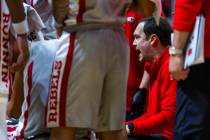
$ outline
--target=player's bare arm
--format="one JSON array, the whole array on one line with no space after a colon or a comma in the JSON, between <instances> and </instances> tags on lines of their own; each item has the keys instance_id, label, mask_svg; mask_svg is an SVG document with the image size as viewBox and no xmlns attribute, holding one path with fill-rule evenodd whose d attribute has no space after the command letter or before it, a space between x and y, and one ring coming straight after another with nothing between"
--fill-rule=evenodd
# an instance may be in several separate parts
<instances>
[{"instance_id":1,"label":"player's bare arm","mask_svg":"<svg viewBox=\"0 0 210 140\"><path fill-rule=\"evenodd\" d=\"M13 72L21 70L23 70L28 60L29 56L28 44L27 39L27 34L29 30L28 27L26 16L24 12L23 1L21 0L6 0L7 3L12 17L13 27L17 35L18 48L20 52L19 57L18 55L17 61L13 63L10 67L10 70Z\"/></svg>"}]
</instances>

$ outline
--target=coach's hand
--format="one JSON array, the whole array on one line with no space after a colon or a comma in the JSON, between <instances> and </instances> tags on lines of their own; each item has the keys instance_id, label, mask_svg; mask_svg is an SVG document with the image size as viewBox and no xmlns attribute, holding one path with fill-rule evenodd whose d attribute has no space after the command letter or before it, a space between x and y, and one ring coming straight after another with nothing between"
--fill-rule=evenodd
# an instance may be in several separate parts
<instances>
[{"instance_id":1,"label":"coach's hand","mask_svg":"<svg viewBox=\"0 0 210 140\"><path fill-rule=\"evenodd\" d=\"M181 80L185 80L188 76L189 72L189 69L183 69L184 61L183 55L173 55L175 56L170 56L169 69L170 73L172 77L172 79L179 80L177 81Z\"/></svg>"}]
</instances>

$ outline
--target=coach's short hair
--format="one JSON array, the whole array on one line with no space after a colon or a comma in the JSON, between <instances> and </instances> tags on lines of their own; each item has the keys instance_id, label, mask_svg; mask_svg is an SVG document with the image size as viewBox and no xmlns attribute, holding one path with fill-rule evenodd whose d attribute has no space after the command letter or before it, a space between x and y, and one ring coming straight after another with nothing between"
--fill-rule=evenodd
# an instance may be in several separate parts
<instances>
[{"instance_id":1,"label":"coach's short hair","mask_svg":"<svg viewBox=\"0 0 210 140\"><path fill-rule=\"evenodd\" d=\"M168 22L167 21L167 20L161 17L159 23L159 25L157 25L155 20L154 17L147 17L149 18L144 18L140 20L140 22L144 22L145 23L143 29L143 30L145 34L147 39L151 36L149 35L156 34L158 36L160 41L163 46L166 46L171 45L171 33L173 32L172 28Z\"/></svg>"}]
</instances>

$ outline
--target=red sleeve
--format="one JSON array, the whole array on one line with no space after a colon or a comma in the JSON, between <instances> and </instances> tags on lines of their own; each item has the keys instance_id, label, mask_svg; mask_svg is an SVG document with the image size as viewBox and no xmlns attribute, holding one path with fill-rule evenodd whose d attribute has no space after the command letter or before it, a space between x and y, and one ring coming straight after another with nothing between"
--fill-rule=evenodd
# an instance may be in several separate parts
<instances>
[{"instance_id":1,"label":"red sleeve","mask_svg":"<svg viewBox=\"0 0 210 140\"><path fill-rule=\"evenodd\" d=\"M175 8L174 25L174 29L189 32L191 32L193 28L196 18L196 16L200 13L202 2L202 0L176 0Z\"/></svg>"},{"instance_id":2,"label":"red sleeve","mask_svg":"<svg viewBox=\"0 0 210 140\"><path fill-rule=\"evenodd\" d=\"M150 67L151 68L153 64L152 64L149 62L145 62L144 69L145 72L146 70L149 74L150 71Z\"/></svg>"},{"instance_id":3,"label":"red sleeve","mask_svg":"<svg viewBox=\"0 0 210 140\"><path fill-rule=\"evenodd\" d=\"M175 116L176 102L176 81L171 81L170 78L169 74L168 74L163 77L161 85L161 92L162 90L161 97L161 106L160 110L162 110L157 114L153 116L149 117L147 117L147 114L145 114L135 120L131 121L134 125L134 129L133 134L136 135L144 135L161 133L164 129L168 128L168 126L173 126Z\"/></svg>"}]
</instances>

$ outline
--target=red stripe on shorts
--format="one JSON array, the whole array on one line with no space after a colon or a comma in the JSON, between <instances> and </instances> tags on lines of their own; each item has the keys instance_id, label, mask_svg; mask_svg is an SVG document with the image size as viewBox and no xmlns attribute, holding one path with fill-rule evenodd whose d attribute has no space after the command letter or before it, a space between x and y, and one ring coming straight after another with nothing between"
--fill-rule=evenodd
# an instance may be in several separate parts
<instances>
[{"instance_id":1,"label":"red stripe on shorts","mask_svg":"<svg viewBox=\"0 0 210 140\"><path fill-rule=\"evenodd\" d=\"M12 132L16 131L17 126L8 126L7 129L8 132Z\"/></svg>"},{"instance_id":2,"label":"red stripe on shorts","mask_svg":"<svg viewBox=\"0 0 210 140\"><path fill-rule=\"evenodd\" d=\"M28 120L29 116L29 110L31 103L31 97L32 83L32 76L33 62L28 66L28 72L27 70L28 77L27 81L28 89L28 94L26 98L27 108L25 112L24 113L24 118L23 127L20 134L21 134L21 137L24 138L24 131L27 125Z\"/></svg>"},{"instance_id":3,"label":"red stripe on shorts","mask_svg":"<svg viewBox=\"0 0 210 140\"><path fill-rule=\"evenodd\" d=\"M86 0L79 0L79 11L77 17L77 22L79 23L83 21L83 15L85 11L85 7L86 3L85 4Z\"/></svg>"},{"instance_id":4,"label":"red stripe on shorts","mask_svg":"<svg viewBox=\"0 0 210 140\"><path fill-rule=\"evenodd\" d=\"M66 97L67 93L68 80L71 69L71 67L73 56L74 50L75 44L74 46L75 40L75 33L71 33L69 41L70 41L70 45L68 51L67 57L66 59L66 63L64 68L64 72L61 83L60 98L60 110L59 108L60 115L59 120L60 118L60 127L65 127L66 125L66 99L67 101Z\"/></svg>"}]
</instances>

